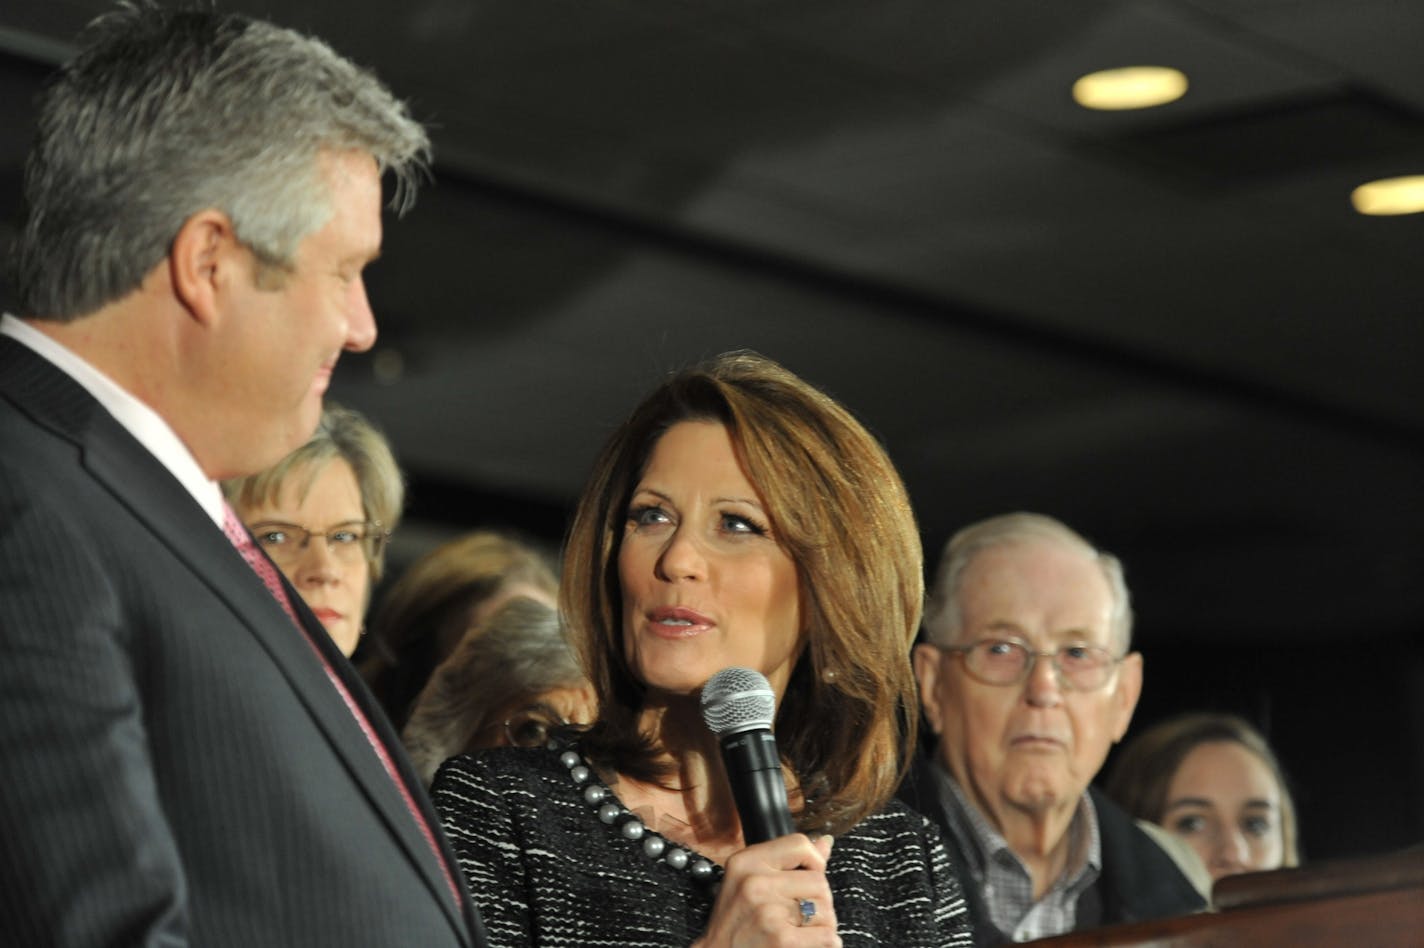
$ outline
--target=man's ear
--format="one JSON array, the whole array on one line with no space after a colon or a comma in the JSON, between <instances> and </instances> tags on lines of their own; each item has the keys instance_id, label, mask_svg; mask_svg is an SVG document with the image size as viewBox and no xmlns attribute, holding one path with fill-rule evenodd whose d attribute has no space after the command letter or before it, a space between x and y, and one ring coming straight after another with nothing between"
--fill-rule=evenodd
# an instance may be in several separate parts
<instances>
[{"instance_id":1,"label":"man's ear","mask_svg":"<svg viewBox=\"0 0 1424 948\"><path fill-rule=\"evenodd\" d=\"M912 655L913 670L919 686L921 709L934 734L942 733L942 713L938 694L942 657L943 653L933 645L920 644L915 646Z\"/></svg>"},{"instance_id":2,"label":"man's ear","mask_svg":"<svg viewBox=\"0 0 1424 948\"><path fill-rule=\"evenodd\" d=\"M169 263L173 291L175 296L195 320L206 326L214 324L221 312L219 304L224 282L232 279L246 262L240 253L242 249L227 215L215 209L207 209L190 216L180 228L171 245Z\"/></svg>"},{"instance_id":3,"label":"man's ear","mask_svg":"<svg viewBox=\"0 0 1424 948\"><path fill-rule=\"evenodd\" d=\"M1140 697L1143 683L1143 656L1135 651L1124 658L1118 670L1118 680L1113 697L1114 707L1113 712L1114 716L1112 730L1114 744L1120 741L1128 729L1137 703Z\"/></svg>"}]
</instances>

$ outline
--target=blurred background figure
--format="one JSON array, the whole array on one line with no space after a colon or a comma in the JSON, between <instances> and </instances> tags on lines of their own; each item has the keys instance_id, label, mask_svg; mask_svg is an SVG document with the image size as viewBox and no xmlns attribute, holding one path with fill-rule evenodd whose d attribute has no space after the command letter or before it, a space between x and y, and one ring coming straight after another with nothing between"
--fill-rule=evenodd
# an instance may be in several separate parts
<instances>
[{"instance_id":1,"label":"blurred background figure","mask_svg":"<svg viewBox=\"0 0 1424 948\"><path fill-rule=\"evenodd\" d=\"M478 530L440 545L411 564L383 594L371 617L369 651L360 663L360 671L398 730L405 728L413 703L430 678L435 668L453 653L469 629L480 624L511 597L522 596L554 605L557 594L557 573L544 553L510 534L492 530Z\"/></svg>"},{"instance_id":2,"label":"blurred background figure","mask_svg":"<svg viewBox=\"0 0 1424 948\"><path fill-rule=\"evenodd\" d=\"M441 762L455 755L498 746L543 747L555 730L571 723L582 724L592 721L595 698L562 631L556 609L544 600L519 596L509 599L481 624L471 625L451 656L438 666L414 704L402 737L420 775L428 786Z\"/></svg>"},{"instance_id":3,"label":"blurred background figure","mask_svg":"<svg viewBox=\"0 0 1424 948\"><path fill-rule=\"evenodd\" d=\"M1134 737L1121 748L1105 783L1106 793L1133 816L1155 822L1188 843L1199 855L1214 881L1229 874L1294 866L1300 862L1295 808L1282 767L1264 736L1244 719L1225 713L1193 712L1166 719Z\"/></svg>"},{"instance_id":4,"label":"blurred background figure","mask_svg":"<svg viewBox=\"0 0 1424 948\"><path fill-rule=\"evenodd\" d=\"M401 515L404 497L404 480L386 438L359 412L328 403L310 440L263 472L222 483L225 496L261 546L284 573L345 655L351 657L364 630L365 615L374 583L381 577L385 545Z\"/></svg>"}]
</instances>

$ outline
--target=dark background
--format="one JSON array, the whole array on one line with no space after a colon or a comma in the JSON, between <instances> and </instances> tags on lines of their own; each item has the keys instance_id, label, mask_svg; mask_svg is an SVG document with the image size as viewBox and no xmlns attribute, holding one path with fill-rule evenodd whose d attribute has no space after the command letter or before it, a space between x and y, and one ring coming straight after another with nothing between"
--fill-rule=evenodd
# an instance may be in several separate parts
<instances>
[{"instance_id":1,"label":"dark background","mask_svg":"<svg viewBox=\"0 0 1424 948\"><path fill-rule=\"evenodd\" d=\"M1187 707L1239 711L1267 728L1295 782L1307 856L1314 858L1382 852L1424 839L1424 325L1424 216L1366 219L1350 210L1349 190L1374 177L1424 173L1424 4L1411 0L1225 0L1043 3L1024 0L594 0L300 0L220 3L315 32L380 74L433 129L435 178L405 222L389 221L385 254L369 278L383 337L373 353L343 360L332 395L369 415L388 432L410 477L410 508L395 549L395 570L437 541L473 525L510 525L554 548L597 445L664 371L729 348L758 348L844 400L885 442L911 489L931 562L952 530L982 516L1022 508L1055 514L1125 560L1148 674L1138 725ZM14 233L35 93L83 23L108 4L94 0L6 0L0 11L0 241ZM1192 83L1182 101L1137 113L1091 113L1073 105L1067 90L1083 72L1146 62L1180 67Z\"/></svg>"}]
</instances>

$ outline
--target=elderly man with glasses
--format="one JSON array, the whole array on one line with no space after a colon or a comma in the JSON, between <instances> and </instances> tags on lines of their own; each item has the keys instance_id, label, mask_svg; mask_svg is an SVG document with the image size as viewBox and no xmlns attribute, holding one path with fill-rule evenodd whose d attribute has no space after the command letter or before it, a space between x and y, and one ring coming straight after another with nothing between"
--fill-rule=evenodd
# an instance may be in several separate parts
<instances>
[{"instance_id":1,"label":"elderly man with glasses","mask_svg":"<svg viewBox=\"0 0 1424 948\"><path fill-rule=\"evenodd\" d=\"M1089 787L1111 747L1127 730L1142 687L1143 657L1130 651L1131 609L1119 562L1058 521L1040 515L1017 513L987 519L962 530L947 543L924 616L925 643L916 647L914 661L925 718L939 739L936 757L922 768L905 795L942 823L968 896L980 945L1027 940L1119 922L1183 914L1204 908L1203 895L1183 871L1182 854L1169 855L1146 830ZM1201 872L1187 861L1188 874Z\"/></svg>"}]
</instances>

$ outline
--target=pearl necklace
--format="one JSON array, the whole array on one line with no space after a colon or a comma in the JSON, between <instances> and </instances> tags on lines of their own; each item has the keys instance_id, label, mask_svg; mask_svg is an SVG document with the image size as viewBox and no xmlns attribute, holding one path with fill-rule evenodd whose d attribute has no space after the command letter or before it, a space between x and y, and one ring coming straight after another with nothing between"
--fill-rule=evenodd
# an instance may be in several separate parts
<instances>
[{"instance_id":1,"label":"pearl necklace","mask_svg":"<svg viewBox=\"0 0 1424 948\"><path fill-rule=\"evenodd\" d=\"M595 779L593 771L573 749L566 749L560 755L560 761L567 769L574 784L582 788L583 800L595 808L598 819L604 824L617 827L621 836L632 842L641 842L641 853L655 862L660 862L677 871L686 871L692 879L704 883L717 881L721 873L713 863L684 848L670 844L667 839L646 827L643 821L617 801L610 790Z\"/></svg>"}]
</instances>

